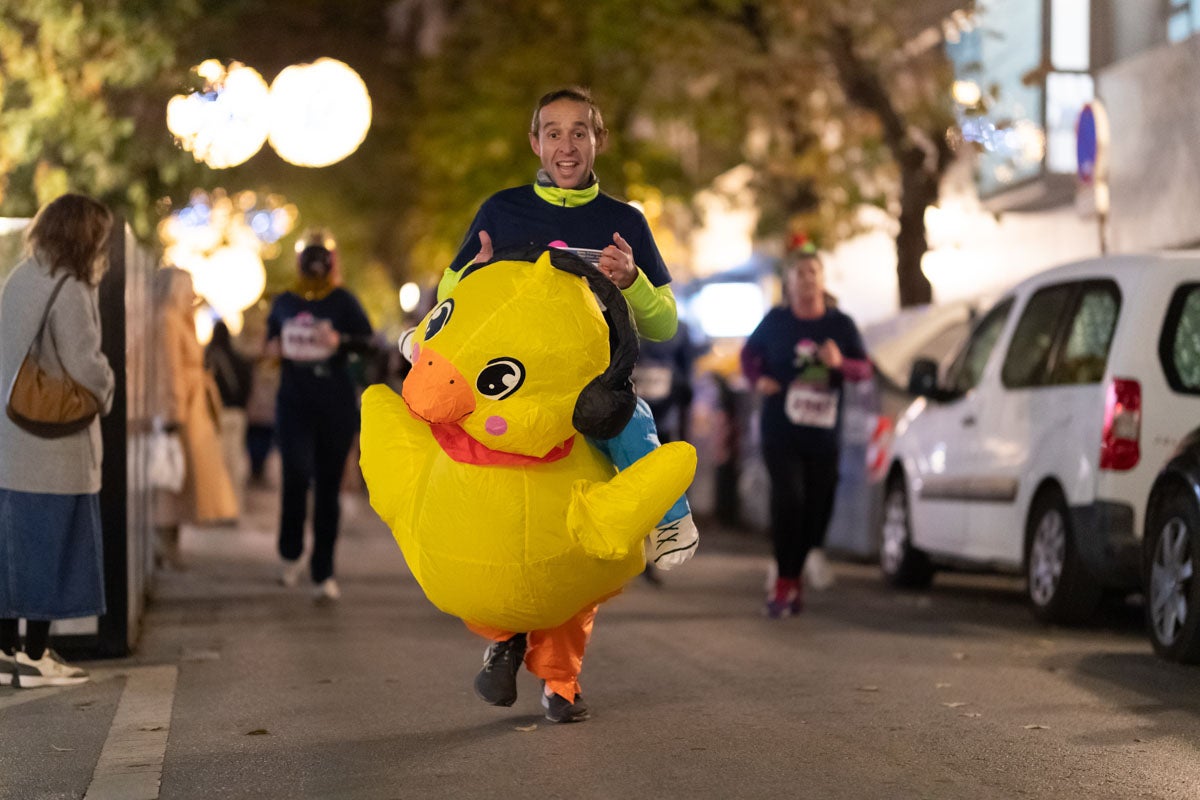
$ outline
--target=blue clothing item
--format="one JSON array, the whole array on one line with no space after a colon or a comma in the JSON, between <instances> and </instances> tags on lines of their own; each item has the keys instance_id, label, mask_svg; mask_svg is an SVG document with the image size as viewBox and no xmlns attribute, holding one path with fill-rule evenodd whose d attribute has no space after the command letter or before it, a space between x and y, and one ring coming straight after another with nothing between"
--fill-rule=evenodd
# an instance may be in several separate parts
<instances>
[{"instance_id":1,"label":"blue clothing item","mask_svg":"<svg viewBox=\"0 0 1200 800\"><path fill-rule=\"evenodd\" d=\"M74 495L24 492L0 489L0 619L53 620L105 614L101 527L98 493Z\"/></svg>"},{"instance_id":2,"label":"blue clothing item","mask_svg":"<svg viewBox=\"0 0 1200 800\"><path fill-rule=\"evenodd\" d=\"M285 324L307 313L315 322L326 321L346 340L358 343L365 342L372 334L372 328L364 310L353 294L339 286L320 299L308 300L293 292L285 292L274 299L268 319L268 339L279 339ZM350 408L357 409L358 395L347 361L348 346L343 346L329 357L318 361L294 361L286 357L282 359L279 393L281 397L310 399L316 402L332 401L341 403Z\"/></svg>"},{"instance_id":3,"label":"blue clothing item","mask_svg":"<svg viewBox=\"0 0 1200 800\"><path fill-rule=\"evenodd\" d=\"M841 420L841 372L824 367L817 358L817 350L825 340L834 341L846 359L863 359L867 357L864 344L852 318L835 308L829 308L821 318L808 320L799 319L787 306L771 308L748 338L743 349L742 360L759 366L763 374L776 380L784 389L778 393L764 398L760 422L762 441L788 445L811 455L832 454L838 451ZM817 404L818 410L811 418L818 418L821 399L826 397L834 414L828 424L795 423L788 415L787 402L794 389L804 393L804 398ZM793 403L801 402L793 395Z\"/></svg>"},{"instance_id":4,"label":"blue clothing item","mask_svg":"<svg viewBox=\"0 0 1200 800\"><path fill-rule=\"evenodd\" d=\"M479 251L479 232L484 229L491 237L494 251L523 246L546 247L550 242L563 241L569 247L601 250L613 244L613 233L619 233L631 246L635 263L655 287L670 284L671 276L655 243L646 219L636 208L603 193L590 202L579 206L556 206L540 198L531 184L503 190L489 197L479 209L449 269L459 272Z\"/></svg>"},{"instance_id":5,"label":"blue clothing item","mask_svg":"<svg viewBox=\"0 0 1200 800\"><path fill-rule=\"evenodd\" d=\"M609 458L619 471L628 467L640 458L648 454L660 445L653 416L649 407L645 401L638 398L634 414L629 423L618 436L611 439L602 440L587 438L593 445ZM675 522L691 513L690 506L685 495L679 498L663 517L659 525Z\"/></svg>"}]
</instances>

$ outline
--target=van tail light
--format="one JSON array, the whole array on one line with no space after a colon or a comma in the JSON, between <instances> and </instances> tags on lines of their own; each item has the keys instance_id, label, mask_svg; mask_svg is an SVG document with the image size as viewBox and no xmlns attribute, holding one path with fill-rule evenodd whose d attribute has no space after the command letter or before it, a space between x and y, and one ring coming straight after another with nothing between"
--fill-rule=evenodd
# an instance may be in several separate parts
<instances>
[{"instance_id":1,"label":"van tail light","mask_svg":"<svg viewBox=\"0 0 1200 800\"><path fill-rule=\"evenodd\" d=\"M1107 388L1099 468L1111 470L1129 470L1137 465L1140 455L1141 392L1139 383L1134 380L1114 378Z\"/></svg>"}]
</instances>

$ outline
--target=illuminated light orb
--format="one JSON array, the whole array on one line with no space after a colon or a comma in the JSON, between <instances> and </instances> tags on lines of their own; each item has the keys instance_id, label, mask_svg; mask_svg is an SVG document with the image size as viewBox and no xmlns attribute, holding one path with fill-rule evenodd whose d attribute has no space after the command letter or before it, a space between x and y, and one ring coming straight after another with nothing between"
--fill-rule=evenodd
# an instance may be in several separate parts
<instances>
[{"instance_id":1,"label":"illuminated light orb","mask_svg":"<svg viewBox=\"0 0 1200 800\"><path fill-rule=\"evenodd\" d=\"M952 93L955 100L959 105L966 107L973 107L979 104L982 99L982 91L978 84L973 81L967 80L956 80L952 86Z\"/></svg>"},{"instance_id":2,"label":"illuminated light orb","mask_svg":"<svg viewBox=\"0 0 1200 800\"><path fill-rule=\"evenodd\" d=\"M323 57L312 64L293 65L286 68L274 79L270 91L270 144L282 159L298 166L323 167L340 161L355 151L365 138L370 126L372 109L369 93L360 76L343 62Z\"/></svg>"},{"instance_id":3,"label":"illuminated light orb","mask_svg":"<svg viewBox=\"0 0 1200 800\"><path fill-rule=\"evenodd\" d=\"M205 259L202 267L191 270L196 284L196 292L205 298L219 316L228 321L256 302L266 288L266 273L264 265L256 252L245 248L227 246L218 249Z\"/></svg>"},{"instance_id":4,"label":"illuminated light orb","mask_svg":"<svg viewBox=\"0 0 1200 800\"><path fill-rule=\"evenodd\" d=\"M182 147L193 154L196 159L215 169L223 169L241 164L257 153L266 141L270 130L269 105L269 89L263 77L252 68L233 61L226 71L217 61L210 59L194 69L206 81L203 91L173 97L167 105L167 126Z\"/></svg>"},{"instance_id":5,"label":"illuminated light orb","mask_svg":"<svg viewBox=\"0 0 1200 800\"><path fill-rule=\"evenodd\" d=\"M421 291L419 286L413 282L407 282L399 290L398 297L401 308L406 314L415 310L420 300Z\"/></svg>"},{"instance_id":6,"label":"illuminated light orb","mask_svg":"<svg viewBox=\"0 0 1200 800\"><path fill-rule=\"evenodd\" d=\"M196 331L196 338L201 345L207 345L211 340L215 323L210 309L202 307L195 310L193 315Z\"/></svg>"}]
</instances>

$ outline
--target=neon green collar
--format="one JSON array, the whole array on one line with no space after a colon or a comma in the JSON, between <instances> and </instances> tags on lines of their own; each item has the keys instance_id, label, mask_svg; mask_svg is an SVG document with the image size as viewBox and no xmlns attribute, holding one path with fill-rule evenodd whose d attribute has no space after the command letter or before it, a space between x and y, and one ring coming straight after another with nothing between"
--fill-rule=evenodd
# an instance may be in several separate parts
<instances>
[{"instance_id":1,"label":"neon green collar","mask_svg":"<svg viewBox=\"0 0 1200 800\"><path fill-rule=\"evenodd\" d=\"M534 191L543 200L553 205L570 208L582 206L594 200L599 194L599 182L594 179L589 186L581 189L565 189L552 185L544 185L539 181L534 184Z\"/></svg>"}]
</instances>

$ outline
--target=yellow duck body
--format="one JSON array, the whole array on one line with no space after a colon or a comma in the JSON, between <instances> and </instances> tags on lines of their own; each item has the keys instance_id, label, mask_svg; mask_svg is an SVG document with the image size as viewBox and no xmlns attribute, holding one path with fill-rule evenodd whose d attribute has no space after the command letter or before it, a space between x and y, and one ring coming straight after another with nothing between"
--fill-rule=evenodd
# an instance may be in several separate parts
<instances>
[{"instance_id":1,"label":"yellow duck body","mask_svg":"<svg viewBox=\"0 0 1200 800\"><path fill-rule=\"evenodd\" d=\"M448 301L432 311L415 332L414 367L405 382L403 398L385 386L370 386L362 400L361 464L374 509L391 528L411 572L435 607L469 622L511 632L554 628L586 606L610 596L645 567L642 540L690 483L696 467L695 449L683 442L663 445L621 472L570 425L576 395L608 364L608 326L584 280L554 268L545 257L537 262L496 262L462 280Z\"/></svg>"}]
</instances>

